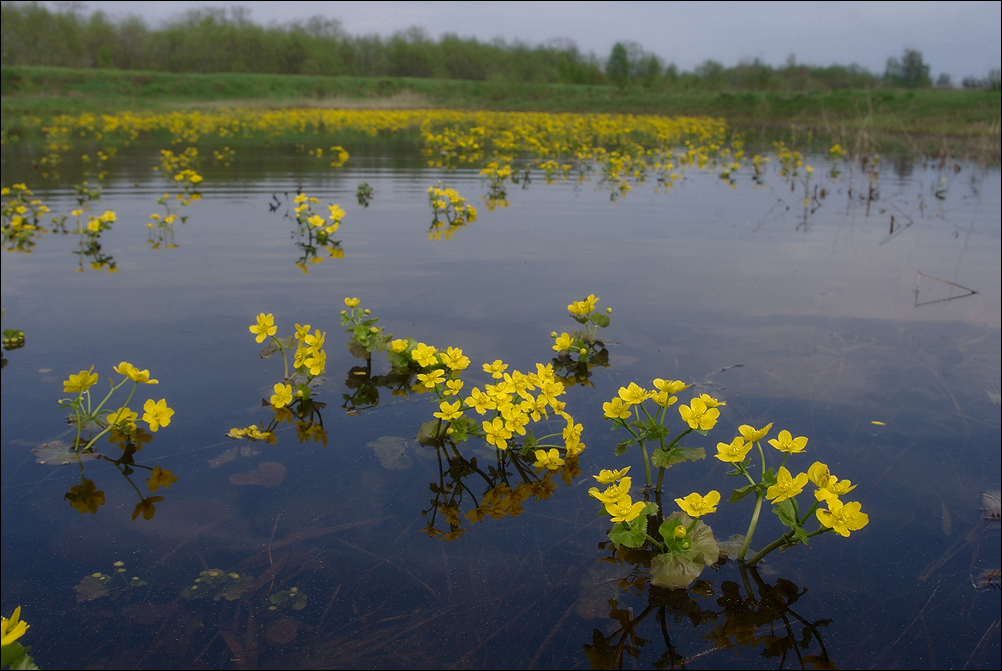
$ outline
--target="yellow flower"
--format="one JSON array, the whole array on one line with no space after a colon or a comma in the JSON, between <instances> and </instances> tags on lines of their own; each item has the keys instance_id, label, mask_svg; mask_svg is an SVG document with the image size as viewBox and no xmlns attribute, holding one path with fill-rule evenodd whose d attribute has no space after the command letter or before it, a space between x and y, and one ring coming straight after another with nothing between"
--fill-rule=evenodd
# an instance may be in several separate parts
<instances>
[{"instance_id":1,"label":"yellow flower","mask_svg":"<svg viewBox=\"0 0 1002 671\"><path fill-rule=\"evenodd\" d=\"M809 479L817 488L815 492L815 496L818 501L827 500L838 497L847 493L856 487L848 480L839 480L830 474L828 466L820 462L814 462L808 470L807 474Z\"/></svg>"},{"instance_id":2,"label":"yellow flower","mask_svg":"<svg viewBox=\"0 0 1002 671\"><path fill-rule=\"evenodd\" d=\"M536 460L533 465L538 469L545 468L551 470L556 470L565 464L565 460L561 458L557 448L553 448L548 451L540 449L535 451Z\"/></svg>"},{"instance_id":3,"label":"yellow flower","mask_svg":"<svg viewBox=\"0 0 1002 671\"><path fill-rule=\"evenodd\" d=\"M475 387L471 391L471 395L465 399L467 406L475 409L478 414L484 414L489 410L496 408L496 404L490 396L480 391L480 389Z\"/></svg>"},{"instance_id":4,"label":"yellow flower","mask_svg":"<svg viewBox=\"0 0 1002 671\"><path fill-rule=\"evenodd\" d=\"M434 416L445 421L456 419L462 416L462 412L461 408L462 402L457 400L451 404L447 401L442 401L440 404L440 408L441 412L436 412L432 414Z\"/></svg>"},{"instance_id":5,"label":"yellow flower","mask_svg":"<svg viewBox=\"0 0 1002 671\"><path fill-rule=\"evenodd\" d=\"M666 380L659 378L653 379L653 384L655 388L662 392L666 392L669 394L675 394L691 386L680 381L674 380Z\"/></svg>"},{"instance_id":6,"label":"yellow flower","mask_svg":"<svg viewBox=\"0 0 1002 671\"><path fill-rule=\"evenodd\" d=\"M681 418L689 424L690 428L708 431L714 427L719 416L719 410L714 407L708 407L704 401L699 398L693 398L689 406L683 405L679 406L679 411Z\"/></svg>"},{"instance_id":7,"label":"yellow flower","mask_svg":"<svg viewBox=\"0 0 1002 671\"><path fill-rule=\"evenodd\" d=\"M564 332L555 338L555 343L552 347L553 350L559 352L564 351L568 351L572 345L573 339L568 333Z\"/></svg>"},{"instance_id":8,"label":"yellow flower","mask_svg":"<svg viewBox=\"0 0 1002 671\"><path fill-rule=\"evenodd\" d=\"M695 492L683 498L679 498L675 499L676 504L687 514L694 518L697 518L703 515L716 512L716 505L720 502L721 496L717 490L712 490L704 497Z\"/></svg>"},{"instance_id":9,"label":"yellow flower","mask_svg":"<svg viewBox=\"0 0 1002 671\"><path fill-rule=\"evenodd\" d=\"M857 502L842 503L836 499L827 500L828 510L817 510L816 515L820 523L845 537L849 536L851 531L857 531L868 524L868 515L861 512L861 504Z\"/></svg>"},{"instance_id":10,"label":"yellow flower","mask_svg":"<svg viewBox=\"0 0 1002 671\"><path fill-rule=\"evenodd\" d=\"M279 383L274 385L275 394L271 396L270 401L271 405L275 408L281 408L291 403L293 398L292 389L291 385Z\"/></svg>"},{"instance_id":11,"label":"yellow flower","mask_svg":"<svg viewBox=\"0 0 1002 671\"><path fill-rule=\"evenodd\" d=\"M132 411L126 405L117 410L109 413L106 418L109 425L123 426L130 430L136 429L135 421L138 417L137 413Z\"/></svg>"},{"instance_id":12,"label":"yellow flower","mask_svg":"<svg viewBox=\"0 0 1002 671\"><path fill-rule=\"evenodd\" d=\"M418 374L417 377L418 381L422 383L425 388L432 389L438 384L445 382L445 370L437 369L426 374Z\"/></svg>"},{"instance_id":13,"label":"yellow flower","mask_svg":"<svg viewBox=\"0 0 1002 671\"><path fill-rule=\"evenodd\" d=\"M163 469L159 466L155 466L152 471L151 475L147 480L147 485L150 492L156 492L158 488L162 486L168 488L179 479L169 470Z\"/></svg>"},{"instance_id":14,"label":"yellow flower","mask_svg":"<svg viewBox=\"0 0 1002 671\"><path fill-rule=\"evenodd\" d=\"M651 392L646 391L634 382L631 382L628 387L621 387L617 393L623 402L629 405L639 404L651 396Z\"/></svg>"},{"instance_id":15,"label":"yellow flower","mask_svg":"<svg viewBox=\"0 0 1002 671\"><path fill-rule=\"evenodd\" d=\"M779 434L778 439L770 439L768 443L778 450L791 454L803 452L808 441L808 437L801 437L793 438L791 433L786 430L782 430Z\"/></svg>"},{"instance_id":16,"label":"yellow flower","mask_svg":"<svg viewBox=\"0 0 1002 671\"><path fill-rule=\"evenodd\" d=\"M167 406L165 398L155 403L152 399L148 399L144 405L144 410L143 421L149 424L151 432L157 432L161 426L168 426L175 411Z\"/></svg>"},{"instance_id":17,"label":"yellow flower","mask_svg":"<svg viewBox=\"0 0 1002 671\"><path fill-rule=\"evenodd\" d=\"M406 351L409 345L408 341L403 339L398 339L393 341L390 346L393 352L398 353L402 353Z\"/></svg>"},{"instance_id":18,"label":"yellow flower","mask_svg":"<svg viewBox=\"0 0 1002 671\"><path fill-rule=\"evenodd\" d=\"M0 622L0 632L2 632L2 646L5 647L20 638L26 631L30 625L20 619L20 605L15 609L10 619L2 618L2 622Z\"/></svg>"},{"instance_id":19,"label":"yellow flower","mask_svg":"<svg viewBox=\"0 0 1002 671\"><path fill-rule=\"evenodd\" d=\"M426 367L434 365L438 363L436 348L419 342L411 353L412 359L422 367Z\"/></svg>"},{"instance_id":20,"label":"yellow flower","mask_svg":"<svg viewBox=\"0 0 1002 671\"><path fill-rule=\"evenodd\" d=\"M627 466L625 469L615 470L602 469L598 475L592 476L594 478L601 484L610 484L622 478L627 474L631 467Z\"/></svg>"},{"instance_id":21,"label":"yellow flower","mask_svg":"<svg viewBox=\"0 0 1002 671\"><path fill-rule=\"evenodd\" d=\"M605 504L605 509L611 516L611 522L629 522L638 517L646 505L642 502L633 503L630 496L626 496L616 501Z\"/></svg>"},{"instance_id":22,"label":"yellow flower","mask_svg":"<svg viewBox=\"0 0 1002 671\"><path fill-rule=\"evenodd\" d=\"M496 379L502 379L504 372L508 367L508 365L504 363L499 359L490 364L483 364L483 368L484 372L491 373L492 377Z\"/></svg>"},{"instance_id":23,"label":"yellow flower","mask_svg":"<svg viewBox=\"0 0 1002 671\"><path fill-rule=\"evenodd\" d=\"M726 463L739 463L744 461L748 452L754 447L751 442L746 443L744 438L739 436L734 438L730 444L723 443L721 442L717 444L717 453L716 458Z\"/></svg>"},{"instance_id":24,"label":"yellow flower","mask_svg":"<svg viewBox=\"0 0 1002 671\"><path fill-rule=\"evenodd\" d=\"M118 366L112 367L116 372L129 378L138 383L147 384L158 384L158 380L150 380L150 374L148 369L140 370L128 362L122 361Z\"/></svg>"},{"instance_id":25,"label":"yellow flower","mask_svg":"<svg viewBox=\"0 0 1002 671\"><path fill-rule=\"evenodd\" d=\"M777 483L769 487L766 493L766 498L773 503L779 503L787 499L794 497L802 492L803 487L808 483L808 475L805 473L800 473L795 479L786 467L780 467L777 476Z\"/></svg>"},{"instance_id":26,"label":"yellow flower","mask_svg":"<svg viewBox=\"0 0 1002 671\"><path fill-rule=\"evenodd\" d=\"M356 298L344 298L344 302L347 307L352 308L358 306L360 302L360 298L354 297Z\"/></svg>"},{"instance_id":27,"label":"yellow flower","mask_svg":"<svg viewBox=\"0 0 1002 671\"><path fill-rule=\"evenodd\" d=\"M512 438L512 433L504 424L503 420L499 417L495 417L492 421L488 420L483 422L483 429L486 435L486 440L498 449L503 450L507 449L507 439Z\"/></svg>"},{"instance_id":28,"label":"yellow flower","mask_svg":"<svg viewBox=\"0 0 1002 671\"><path fill-rule=\"evenodd\" d=\"M613 399L609 402L603 403L604 417L611 419L617 419L615 418L625 419L629 418L631 415L630 405L622 403L624 402L619 397Z\"/></svg>"},{"instance_id":29,"label":"yellow flower","mask_svg":"<svg viewBox=\"0 0 1002 671\"><path fill-rule=\"evenodd\" d=\"M78 374L71 374L68 379L63 382L64 388L64 392L71 392L82 393L98 382L98 375L91 371L83 370Z\"/></svg>"},{"instance_id":30,"label":"yellow flower","mask_svg":"<svg viewBox=\"0 0 1002 671\"><path fill-rule=\"evenodd\" d=\"M461 349L453 347L448 347L446 351L440 354L441 361L451 370L460 371L465 369L469 366L470 362L469 358L464 355Z\"/></svg>"},{"instance_id":31,"label":"yellow flower","mask_svg":"<svg viewBox=\"0 0 1002 671\"><path fill-rule=\"evenodd\" d=\"M704 393L699 396L700 400L705 404L707 408L714 408L726 405L726 402L720 401Z\"/></svg>"},{"instance_id":32,"label":"yellow flower","mask_svg":"<svg viewBox=\"0 0 1002 671\"><path fill-rule=\"evenodd\" d=\"M620 479L619 485L612 485L601 493L597 488L593 487L588 490L589 495L604 504L617 501L628 496L632 481L631 477L627 476Z\"/></svg>"},{"instance_id":33,"label":"yellow flower","mask_svg":"<svg viewBox=\"0 0 1002 671\"><path fill-rule=\"evenodd\" d=\"M749 425L743 425L739 426L739 431L744 439L750 443L758 441L765 437L773 425L773 423L770 423L761 429L756 429Z\"/></svg>"},{"instance_id":34,"label":"yellow flower","mask_svg":"<svg viewBox=\"0 0 1002 671\"><path fill-rule=\"evenodd\" d=\"M249 331L256 334L256 342L261 343L269 336L273 336L277 332L277 328L274 324L273 314L268 314L260 313L257 317L257 324L249 327Z\"/></svg>"}]
</instances>

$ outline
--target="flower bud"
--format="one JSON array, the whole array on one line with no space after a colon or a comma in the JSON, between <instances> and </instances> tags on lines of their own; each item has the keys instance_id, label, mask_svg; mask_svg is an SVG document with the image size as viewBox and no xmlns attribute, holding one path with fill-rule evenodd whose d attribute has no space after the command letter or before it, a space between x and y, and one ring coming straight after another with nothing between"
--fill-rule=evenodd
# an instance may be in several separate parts
<instances>
[{"instance_id":1,"label":"flower bud","mask_svg":"<svg viewBox=\"0 0 1002 671\"><path fill-rule=\"evenodd\" d=\"M606 310L607 314L611 314L612 312L613 311L611 307L607 307Z\"/></svg>"},{"instance_id":2,"label":"flower bud","mask_svg":"<svg viewBox=\"0 0 1002 671\"><path fill-rule=\"evenodd\" d=\"M554 331L553 330L550 334L551 339L552 338L556 338L558 334Z\"/></svg>"}]
</instances>

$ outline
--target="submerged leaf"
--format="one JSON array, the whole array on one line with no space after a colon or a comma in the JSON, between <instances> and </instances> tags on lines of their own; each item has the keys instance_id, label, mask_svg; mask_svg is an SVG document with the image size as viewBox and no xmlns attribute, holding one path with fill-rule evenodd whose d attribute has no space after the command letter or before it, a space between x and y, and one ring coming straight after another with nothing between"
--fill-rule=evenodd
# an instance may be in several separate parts
<instances>
[{"instance_id":1,"label":"submerged leaf","mask_svg":"<svg viewBox=\"0 0 1002 671\"><path fill-rule=\"evenodd\" d=\"M410 442L405 438L390 436L383 436L375 441L369 442L366 446L373 449L382 466L390 470L405 470L413 466L413 461L406 451Z\"/></svg>"},{"instance_id":2,"label":"submerged leaf","mask_svg":"<svg viewBox=\"0 0 1002 671\"><path fill-rule=\"evenodd\" d=\"M286 478L287 470L285 466L276 462L263 462L253 471L234 474L229 477L230 484L239 485L259 485L269 488L278 486Z\"/></svg>"},{"instance_id":3,"label":"submerged leaf","mask_svg":"<svg viewBox=\"0 0 1002 671\"><path fill-rule=\"evenodd\" d=\"M66 465L79 462L93 460L101 458L100 454L96 452L78 452L68 445L64 445L58 441L54 441L51 443L43 443L42 446L33 450L37 463L48 465Z\"/></svg>"}]
</instances>

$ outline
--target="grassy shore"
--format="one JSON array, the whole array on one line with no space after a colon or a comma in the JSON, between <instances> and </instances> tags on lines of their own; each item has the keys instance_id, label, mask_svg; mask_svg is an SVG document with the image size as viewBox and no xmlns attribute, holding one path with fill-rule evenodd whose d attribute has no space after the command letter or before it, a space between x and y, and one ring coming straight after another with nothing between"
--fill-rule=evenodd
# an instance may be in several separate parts
<instances>
[{"instance_id":1,"label":"grassy shore","mask_svg":"<svg viewBox=\"0 0 1002 671\"><path fill-rule=\"evenodd\" d=\"M706 115L722 117L754 141L789 135L793 126L798 134L812 134L820 140L851 145L862 141L927 153L951 152L982 155L989 160L998 160L1002 98L998 91L962 90L863 90L795 92L654 92L639 88L622 91L614 87L400 78L371 78L236 74L177 74L151 72L8 66L0 70L0 88L4 127L23 114L45 118L58 114L98 113L125 110L158 112L207 106L272 107L433 108L682 115Z\"/></svg>"}]
</instances>

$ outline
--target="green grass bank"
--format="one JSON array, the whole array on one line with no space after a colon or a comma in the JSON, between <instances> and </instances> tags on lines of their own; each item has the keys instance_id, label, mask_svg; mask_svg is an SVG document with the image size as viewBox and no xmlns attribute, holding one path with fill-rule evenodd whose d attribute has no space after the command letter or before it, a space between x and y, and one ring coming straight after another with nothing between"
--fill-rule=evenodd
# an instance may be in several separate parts
<instances>
[{"instance_id":1,"label":"green grass bank","mask_svg":"<svg viewBox=\"0 0 1002 671\"><path fill-rule=\"evenodd\" d=\"M177 74L147 71L92 70L28 66L5 66L0 69L0 94L4 127L23 114L45 118L60 114L98 113L124 110L160 112L206 106L254 107L454 108L487 110L680 115L708 115L722 117L753 141L765 141L792 133L850 146L868 143L879 150L888 147L930 154L946 153L973 155L998 161L1002 98L999 91L922 89L916 90L885 89L793 92L654 92L641 88L623 90L610 86L467 81L417 78L380 78L253 74Z\"/></svg>"}]
</instances>

